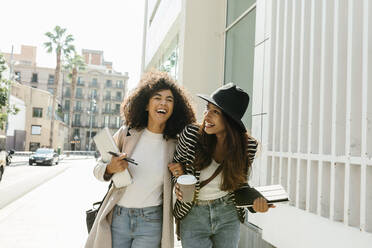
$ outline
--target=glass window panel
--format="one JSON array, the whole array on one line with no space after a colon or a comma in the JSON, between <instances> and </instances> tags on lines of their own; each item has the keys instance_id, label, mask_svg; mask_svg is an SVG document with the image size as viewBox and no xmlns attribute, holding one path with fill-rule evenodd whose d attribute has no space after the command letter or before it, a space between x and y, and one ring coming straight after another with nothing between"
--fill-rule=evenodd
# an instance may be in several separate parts
<instances>
[{"instance_id":1,"label":"glass window panel","mask_svg":"<svg viewBox=\"0 0 372 248\"><path fill-rule=\"evenodd\" d=\"M225 62L225 83L232 82L234 83L246 91L250 97L250 103L246 112L243 118L243 121L248 129L251 129L252 113L252 103L251 105L253 86L254 51L255 33L255 24L256 10L253 10L226 33Z\"/></svg>"},{"instance_id":2,"label":"glass window panel","mask_svg":"<svg viewBox=\"0 0 372 248\"><path fill-rule=\"evenodd\" d=\"M255 0L228 0L227 5L227 20L226 27L227 27L232 23L247 10L257 1Z\"/></svg>"}]
</instances>

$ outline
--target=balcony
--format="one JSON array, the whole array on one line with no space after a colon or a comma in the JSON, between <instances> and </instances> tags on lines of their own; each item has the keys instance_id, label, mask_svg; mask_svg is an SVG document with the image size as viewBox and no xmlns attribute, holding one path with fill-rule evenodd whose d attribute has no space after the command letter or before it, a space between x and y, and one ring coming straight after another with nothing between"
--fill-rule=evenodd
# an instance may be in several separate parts
<instances>
[{"instance_id":1,"label":"balcony","mask_svg":"<svg viewBox=\"0 0 372 248\"><path fill-rule=\"evenodd\" d=\"M74 110L74 112L83 112L82 108L80 107L75 107Z\"/></svg>"},{"instance_id":2,"label":"balcony","mask_svg":"<svg viewBox=\"0 0 372 248\"><path fill-rule=\"evenodd\" d=\"M112 114L115 112L113 110L109 109L103 109L102 112L102 114Z\"/></svg>"},{"instance_id":3,"label":"balcony","mask_svg":"<svg viewBox=\"0 0 372 248\"><path fill-rule=\"evenodd\" d=\"M113 97L112 100L115 101L119 101L119 102L123 101L123 97L121 96L115 96L117 97Z\"/></svg>"},{"instance_id":4,"label":"balcony","mask_svg":"<svg viewBox=\"0 0 372 248\"><path fill-rule=\"evenodd\" d=\"M90 82L89 85L89 87L98 88L99 87L97 82Z\"/></svg>"},{"instance_id":5,"label":"balcony","mask_svg":"<svg viewBox=\"0 0 372 248\"><path fill-rule=\"evenodd\" d=\"M104 98L105 101L111 101L112 98L111 95L106 95Z\"/></svg>"},{"instance_id":6,"label":"balcony","mask_svg":"<svg viewBox=\"0 0 372 248\"><path fill-rule=\"evenodd\" d=\"M99 100L99 94L93 94L93 99L98 100ZM88 94L90 95L87 95L87 100L91 100L92 98L92 94Z\"/></svg>"},{"instance_id":7,"label":"balcony","mask_svg":"<svg viewBox=\"0 0 372 248\"><path fill-rule=\"evenodd\" d=\"M77 99L84 99L84 96L82 94L78 94L74 97Z\"/></svg>"},{"instance_id":8,"label":"balcony","mask_svg":"<svg viewBox=\"0 0 372 248\"><path fill-rule=\"evenodd\" d=\"M79 121L73 121L72 123L72 127L83 127L81 122Z\"/></svg>"}]
</instances>

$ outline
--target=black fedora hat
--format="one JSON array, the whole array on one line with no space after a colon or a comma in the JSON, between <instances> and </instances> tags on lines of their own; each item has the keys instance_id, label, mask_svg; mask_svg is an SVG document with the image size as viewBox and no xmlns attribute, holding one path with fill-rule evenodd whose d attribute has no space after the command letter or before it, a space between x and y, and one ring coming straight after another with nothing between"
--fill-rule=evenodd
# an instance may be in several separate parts
<instances>
[{"instance_id":1,"label":"black fedora hat","mask_svg":"<svg viewBox=\"0 0 372 248\"><path fill-rule=\"evenodd\" d=\"M245 125L241 120L245 113L249 103L249 96L244 90L232 83L229 83L219 88L214 92L210 96L202 94L196 94L201 98L209 102L218 107L227 115L237 123L241 129L241 131L246 131Z\"/></svg>"}]
</instances>

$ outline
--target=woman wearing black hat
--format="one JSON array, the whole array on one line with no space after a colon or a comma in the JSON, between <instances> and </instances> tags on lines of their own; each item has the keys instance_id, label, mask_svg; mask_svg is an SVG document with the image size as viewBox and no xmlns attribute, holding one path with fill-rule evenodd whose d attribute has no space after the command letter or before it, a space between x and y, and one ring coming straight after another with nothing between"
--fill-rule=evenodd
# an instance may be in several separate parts
<instances>
[{"instance_id":1,"label":"woman wearing black hat","mask_svg":"<svg viewBox=\"0 0 372 248\"><path fill-rule=\"evenodd\" d=\"M180 223L180 231L181 241L184 248L196 247L200 248L209 247L219 248L238 247L240 228L240 222L244 222L246 213L244 209L235 206L234 191L246 183L257 148L257 141L247 134L246 129L241 120L248 106L249 100L248 94L234 84L230 83L215 91L211 96L203 95L197 95L208 102L201 125L188 125L181 133L174 157L174 163L168 166L173 176L172 181L176 182L177 177L183 174L190 174L195 176L197 180L194 198L194 202L182 202L182 196L176 183L177 200L174 209L174 215ZM271 206L262 198L257 198L254 202L254 207L249 210L253 212L266 212Z\"/></svg>"}]
</instances>

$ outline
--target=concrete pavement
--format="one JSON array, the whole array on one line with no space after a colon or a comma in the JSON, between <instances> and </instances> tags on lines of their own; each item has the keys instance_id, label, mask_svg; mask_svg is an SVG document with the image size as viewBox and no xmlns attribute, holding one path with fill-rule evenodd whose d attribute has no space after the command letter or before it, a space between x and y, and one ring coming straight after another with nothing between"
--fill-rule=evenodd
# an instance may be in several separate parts
<instances>
[{"instance_id":1,"label":"concrete pavement","mask_svg":"<svg viewBox=\"0 0 372 248\"><path fill-rule=\"evenodd\" d=\"M24 196L0 210L0 248L38 248L51 247L55 248L78 247L83 247L87 237L87 233L85 221L85 211L91 207L93 202L100 200L107 190L107 184L100 182L94 178L92 171L95 164L95 159L84 159L86 160L70 161L75 164L52 179L43 184ZM176 243L176 247L181 247L179 243Z\"/></svg>"}]
</instances>

